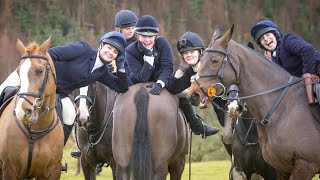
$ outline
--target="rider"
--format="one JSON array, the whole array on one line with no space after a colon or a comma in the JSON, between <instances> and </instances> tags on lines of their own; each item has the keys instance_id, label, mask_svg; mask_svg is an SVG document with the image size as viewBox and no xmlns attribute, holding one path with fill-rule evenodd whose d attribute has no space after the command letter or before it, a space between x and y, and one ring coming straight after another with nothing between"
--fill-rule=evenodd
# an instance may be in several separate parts
<instances>
[{"instance_id":1,"label":"rider","mask_svg":"<svg viewBox=\"0 0 320 180\"><path fill-rule=\"evenodd\" d=\"M299 77L304 76L305 78L307 74L315 75L319 75L320 54L311 44L307 42L302 38L292 33L283 34L275 23L269 20L263 20L254 25L251 30L251 35L259 47L267 52L270 52L271 58L273 62L274 62L290 73L291 75ZM313 90L316 94L319 101L320 99L320 84L316 83Z\"/></svg>"},{"instance_id":2,"label":"rider","mask_svg":"<svg viewBox=\"0 0 320 180\"><path fill-rule=\"evenodd\" d=\"M202 53L204 49L204 44L200 36L193 32L185 32L181 37L177 44L177 48L181 56L181 60L179 65L179 69L176 72L174 76L170 79L169 84L167 88L170 93L175 94L179 93L188 88L191 84L190 80L191 76L195 75L198 69L200 64L200 60ZM217 133L218 129L205 124L201 118L197 115L190 102L186 97L179 97L179 101L180 107L184 112L188 120L193 133L197 135L202 134L209 136Z\"/></svg>"},{"instance_id":3,"label":"rider","mask_svg":"<svg viewBox=\"0 0 320 180\"><path fill-rule=\"evenodd\" d=\"M150 92L152 94L159 95L161 91L167 84L172 75L173 71L173 59L172 50L170 45L168 41L162 36L158 36L159 30L159 26L157 20L153 16L145 15L137 20L135 31L137 39L138 40L131 44L125 49L125 58L131 73L129 77L130 84L134 84L148 82L152 81L157 82L152 85Z\"/></svg>"},{"instance_id":4,"label":"rider","mask_svg":"<svg viewBox=\"0 0 320 180\"><path fill-rule=\"evenodd\" d=\"M92 49L88 43L84 41L76 42L67 45L50 48L48 51L54 63L56 72L57 88L56 90L57 94L57 100L61 99L62 109L62 115L65 139L64 141L65 145L72 129L76 114L73 104L68 95L74 90L98 81L118 92L123 92L127 91L128 87L124 66L124 60L118 61L116 62L118 67L117 76L111 74L106 66L107 64L116 59L124 52L124 48L126 45L126 40L122 34L114 31L115 32L110 32L103 35L99 42L99 46L98 50ZM0 94L6 94L6 87L13 86L20 86L20 79L16 70L0 85ZM57 104L58 106L60 101L59 100Z\"/></svg>"},{"instance_id":5,"label":"rider","mask_svg":"<svg viewBox=\"0 0 320 180\"><path fill-rule=\"evenodd\" d=\"M127 42L127 46L136 41L135 30L134 32L136 21L137 23L137 17L135 13L130 10L121 10L116 14L115 19L115 30L119 32L125 37ZM127 63L125 63L125 66L127 77L131 74L129 69ZM124 54L123 55L122 53L121 58L124 58Z\"/></svg>"}]
</instances>

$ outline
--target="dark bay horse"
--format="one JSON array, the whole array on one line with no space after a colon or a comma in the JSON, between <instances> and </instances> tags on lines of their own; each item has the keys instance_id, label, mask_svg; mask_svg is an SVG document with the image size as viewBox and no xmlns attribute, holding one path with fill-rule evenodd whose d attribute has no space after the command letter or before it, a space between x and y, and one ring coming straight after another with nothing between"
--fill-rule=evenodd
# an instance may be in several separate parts
<instances>
[{"instance_id":1,"label":"dark bay horse","mask_svg":"<svg viewBox=\"0 0 320 180\"><path fill-rule=\"evenodd\" d=\"M108 87L98 82L97 82L86 87L79 89L83 92L76 92L73 94L79 94L75 99L76 110L77 114L77 125L75 130L79 147L81 150L81 155L80 160L85 179L96 180L96 168L98 164L106 163L111 167L114 178L115 166L115 162L113 158L112 149L112 133L113 121L112 112L117 93Z\"/></svg>"},{"instance_id":2,"label":"dark bay horse","mask_svg":"<svg viewBox=\"0 0 320 180\"><path fill-rule=\"evenodd\" d=\"M224 87L233 84L237 84L243 96L250 96L245 100L256 121L259 137L259 141L263 156L266 162L275 168L278 174L279 179L288 179L292 180L311 179L320 169L320 124L313 116L309 108L304 86L300 79L290 76L290 74L277 65L258 54L254 51L231 40L233 27L220 38L213 37L213 40L202 56L201 64L196 79L203 87L190 90L190 95L199 93L204 94L203 92L212 91L211 87L216 89L218 95L224 95Z\"/></svg>"},{"instance_id":3,"label":"dark bay horse","mask_svg":"<svg viewBox=\"0 0 320 180\"><path fill-rule=\"evenodd\" d=\"M126 93L120 94L116 100L114 108L114 119L112 141L112 147L114 158L116 162L116 180L129 180L131 172L134 180L165 180L169 171L171 180L180 180L184 169L185 159L188 152L188 138L189 136L188 125L178 107L178 99L166 90L162 90L160 95L149 94L146 84L138 84L131 86Z\"/></svg>"},{"instance_id":4,"label":"dark bay horse","mask_svg":"<svg viewBox=\"0 0 320 180\"><path fill-rule=\"evenodd\" d=\"M56 95L56 85L54 65L50 56L47 52L52 38L49 38L40 46L33 42L29 43L27 47L18 39L17 42L17 48L21 55L21 62L17 69L20 79L20 88L17 94L11 100L6 102L1 108L0 123L0 169L1 175L0 179L8 179L12 180L17 179L33 178L40 179L60 179L61 171L61 162L63 154L64 140L63 127L57 115L55 107Z\"/></svg>"}]
</instances>

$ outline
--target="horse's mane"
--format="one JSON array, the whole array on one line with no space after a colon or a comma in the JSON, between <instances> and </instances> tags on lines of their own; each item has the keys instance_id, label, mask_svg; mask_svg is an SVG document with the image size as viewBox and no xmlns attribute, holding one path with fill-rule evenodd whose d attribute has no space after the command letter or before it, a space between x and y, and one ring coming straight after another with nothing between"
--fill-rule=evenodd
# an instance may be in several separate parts
<instances>
[{"instance_id":1,"label":"horse's mane","mask_svg":"<svg viewBox=\"0 0 320 180\"><path fill-rule=\"evenodd\" d=\"M30 42L26 47L26 53L29 54L33 54L39 47L39 45L34 41Z\"/></svg>"},{"instance_id":2,"label":"horse's mane","mask_svg":"<svg viewBox=\"0 0 320 180\"><path fill-rule=\"evenodd\" d=\"M256 56L258 60L262 61L264 63L270 64L272 67L273 68L279 71L286 72L284 73L290 74L282 68L277 64L275 63L271 60L267 58L257 51L253 50L255 49L250 48L245 45L240 44L235 41L232 41L238 46L245 51L249 52L249 54L253 55L251 56Z\"/></svg>"}]
</instances>

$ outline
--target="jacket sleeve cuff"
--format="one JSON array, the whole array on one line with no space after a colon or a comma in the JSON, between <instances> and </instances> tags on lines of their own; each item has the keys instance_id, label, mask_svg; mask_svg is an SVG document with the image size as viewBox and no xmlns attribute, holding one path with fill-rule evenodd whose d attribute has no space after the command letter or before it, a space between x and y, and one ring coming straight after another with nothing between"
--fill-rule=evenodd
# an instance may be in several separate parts
<instances>
[{"instance_id":1,"label":"jacket sleeve cuff","mask_svg":"<svg viewBox=\"0 0 320 180\"><path fill-rule=\"evenodd\" d=\"M157 80L156 84L157 83L160 83L163 89L165 87L165 83L162 81L161 80Z\"/></svg>"}]
</instances>

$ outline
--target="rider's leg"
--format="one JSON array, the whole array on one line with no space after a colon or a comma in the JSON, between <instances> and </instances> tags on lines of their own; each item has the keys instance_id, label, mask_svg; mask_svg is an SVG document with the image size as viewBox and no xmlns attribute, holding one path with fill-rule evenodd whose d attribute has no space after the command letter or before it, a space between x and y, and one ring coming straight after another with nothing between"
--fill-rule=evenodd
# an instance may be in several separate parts
<instances>
[{"instance_id":1,"label":"rider's leg","mask_svg":"<svg viewBox=\"0 0 320 180\"><path fill-rule=\"evenodd\" d=\"M62 107L63 125L64 131L65 140L64 138L64 143L65 145L71 132L73 127L73 124L75 120L76 114L73 103L72 102L69 97L64 97L66 98L61 99Z\"/></svg>"},{"instance_id":2,"label":"rider's leg","mask_svg":"<svg viewBox=\"0 0 320 180\"><path fill-rule=\"evenodd\" d=\"M209 136L215 134L219 131L218 128L209 126L210 125L206 125L202 120L196 113L193 107L187 98L181 98L180 96L179 101L179 103L180 107L184 113L192 131L195 135L197 135L201 134L205 136Z\"/></svg>"},{"instance_id":3,"label":"rider's leg","mask_svg":"<svg viewBox=\"0 0 320 180\"><path fill-rule=\"evenodd\" d=\"M3 102L14 94L16 94L13 92L16 92L16 87L19 86L20 86L20 78L16 71L16 70L12 72L0 86L0 107L3 103ZM10 88L8 87L11 86Z\"/></svg>"},{"instance_id":4,"label":"rider's leg","mask_svg":"<svg viewBox=\"0 0 320 180\"><path fill-rule=\"evenodd\" d=\"M319 104L320 100L320 83L316 83L315 85L314 83L313 90L316 95L316 97L318 101Z\"/></svg>"}]
</instances>

